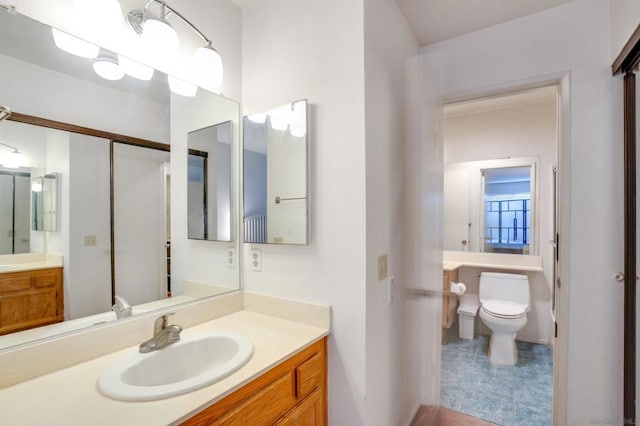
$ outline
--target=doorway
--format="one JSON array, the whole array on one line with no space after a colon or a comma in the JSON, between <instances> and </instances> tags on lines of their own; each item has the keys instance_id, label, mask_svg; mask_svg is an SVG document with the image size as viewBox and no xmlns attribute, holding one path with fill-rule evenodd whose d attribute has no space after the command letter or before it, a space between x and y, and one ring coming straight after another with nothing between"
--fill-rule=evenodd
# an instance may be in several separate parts
<instances>
[{"instance_id":1,"label":"doorway","mask_svg":"<svg viewBox=\"0 0 640 426\"><path fill-rule=\"evenodd\" d=\"M452 326L442 328L440 391L440 406L494 424L528 424L553 425L554 349L556 345L555 318L552 314L556 291L556 182L554 178L558 165L559 99L557 83L544 86L448 104L444 108L443 130L444 148L444 261L450 252L463 262L454 270L446 269L443 287L448 310L453 312ZM493 330L480 319L480 276L483 272L516 274L527 278L529 297L525 324L518 330L515 345L517 356L514 364L497 364L491 355ZM523 258L540 258L540 270L524 267ZM455 286L449 287L451 276L457 277ZM460 292L459 282L464 284L463 294L451 294ZM493 255L502 256L498 266ZM458 307L451 311L451 303Z\"/></svg>"}]
</instances>

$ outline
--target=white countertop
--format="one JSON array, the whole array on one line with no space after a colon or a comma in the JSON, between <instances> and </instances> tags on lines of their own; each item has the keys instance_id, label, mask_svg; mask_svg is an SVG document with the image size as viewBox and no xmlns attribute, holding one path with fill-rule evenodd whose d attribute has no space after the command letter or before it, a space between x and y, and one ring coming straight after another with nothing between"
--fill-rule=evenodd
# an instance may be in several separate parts
<instances>
[{"instance_id":1,"label":"white countertop","mask_svg":"<svg viewBox=\"0 0 640 426\"><path fill-rule=\"evenodd\" d=\"M109 425L119 424L146 425L163 425L179 423L252 380L287 358L329 334L329 329L305 324L247 310L241 310L186 329L181 333L184 340L196 334L217 331L227 331L241 334L249 338L254 344L254 355L244 367L219 382L199 390L171 398L148 402L122 402L107 398L98 391L96 384L98 378L107 366L129 351L138 351L137 345L24 382L0 390L0 414L3 424L20 425L44 424L49 425ZM70 346L69 351L77 350Z\"/></svg>"},{"instance_id":2,"label":"white countertop","mask_svg":"<svg viewBox=\"0 0 640 426\"><path fill-rule=\"evenodd\" d=\"M62 256L50 254L34 253L27 253L29 254L7 255L0 255L0 274L12 273L33 270L63 267L63 260Z\"/></svg>"},{"instance_id":3,"label":"white countertop","mask_svg":"<svg viewBox=\"0 0 640 426\"><path fill-rule=\"evenodd\" d=\"M516 271L543 272L542 262L542 258L539 256L506 254L471 252L444 251L443 256L443 271L450 271L455 270L461 267L473 267L491 269Z\"/></svg>"}]
</instances>

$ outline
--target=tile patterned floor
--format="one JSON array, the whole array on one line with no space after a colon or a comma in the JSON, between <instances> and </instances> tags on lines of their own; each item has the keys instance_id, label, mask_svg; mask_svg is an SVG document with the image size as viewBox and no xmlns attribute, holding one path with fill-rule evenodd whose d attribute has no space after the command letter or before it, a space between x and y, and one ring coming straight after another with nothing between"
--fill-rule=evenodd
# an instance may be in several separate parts
<instances>
[{"instance_id":1,"label":"tile patterned floor","mask_svg":"<svg viewBox=\"0 0 640 426\"><path fill-rule=\"evenodd\" d=\"M473 340L459 339L457 323L455 323L443 337L441 387L441 406L504 426L545 426L552 425L553 377L552 352L550 346L517 341L518 353L518 363L514 366L491 366L488 357L488 336L478 335Z\"/></svg>"}]
</instances>

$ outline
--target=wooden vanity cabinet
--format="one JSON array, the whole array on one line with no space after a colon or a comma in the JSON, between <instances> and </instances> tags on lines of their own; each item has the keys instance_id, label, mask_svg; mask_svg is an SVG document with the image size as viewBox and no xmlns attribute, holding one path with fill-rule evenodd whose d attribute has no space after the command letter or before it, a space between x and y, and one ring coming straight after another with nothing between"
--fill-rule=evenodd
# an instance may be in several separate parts
<instances>
[{"instance_id":1,"label":"wooden vanity cabinet","mask_svg":"<svg viewBox=\"0 0 640 426\"><path fill-rule=\"evenodd\" d=\"M62 268L52 268L48 269L33 270L0 274L0 335L6 334L63 321L64 317L63 306L63 287Z\"/></svg>"},{"instance_id":2,"label":"wooden vanity cabinet","mask_svg":"<svg viewBox=\"0 0 640 426\"><path fill-rule=\"evenodd\" d=\"M443 328L449 329L455 320L457 304L457 296L449 294L450 290L450 282L458 283L458 269L443 272L443 290L442 323Z\"/></svg>"},{"instance_id":3,"label":"wooden vanity cabinet","mask_svg":"<svg viewBox=\"0 0 640 426\"><path fill-rule=\"evenodd\" d=\"M326 337L296 354L241 388L183 423L190 426L201 425L225 425L260 426L272 425L285 426L323 426L327 424L327 363Z\"/></svg>"}]
</instances>

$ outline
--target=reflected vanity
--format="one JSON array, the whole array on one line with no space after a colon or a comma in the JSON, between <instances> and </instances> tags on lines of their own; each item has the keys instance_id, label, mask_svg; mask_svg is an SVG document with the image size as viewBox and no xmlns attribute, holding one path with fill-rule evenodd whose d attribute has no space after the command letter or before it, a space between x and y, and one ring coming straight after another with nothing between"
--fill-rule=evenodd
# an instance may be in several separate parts
<instances>
[{"instance_id":1,"label":"reflected vanity","mask_svg":"<svg viewBox=\"0 0 640 426\"><path fill-rule=\"evenodd\" d=\"M169 93L166 75L156 71L149 82L126 77L119 81L106 81L93 73L91 60L74 56L55 48L50 27L19 14L0 13L0 68L13 78L0 82L1 103L11 107L15 114L0 124L0 140L14 143L26 155L27 165L11 172L24 175L24 211L16 220L25 221L22 250L0 251L0 278L14 271L38 267L52 259L64 269L64 322L0 336L0 349L114 320L117 316L110 309L116 295L122 296L131 304L134 315L240 288L238 268L228 268L225 255L231 245L237 253L237 213L239 138L239 106L236 102L202 89L191 99ZM207 266L196 271L189 263L194 245L187 243L187 200L182 198L187 184L186 162L187 134L198 135L200 130L216 131L218 137L200 148L225 164L209 171L217 180L209 188L207 211L215 213L215 218L208 219L208 237L225 243L202 242L215 257ZM194 109L201 112L197 122L188 120ZM217 153L221 142L226 155Z\"/></svg>"},{"instance_id":2,"label":"reflected vanity","mask_svg":"<svg viewBox=\"0 0 640 426\"><path fill-rule=\"evenodd\" d=\"M307 100L301 100L262 112L243 117L243 158L244 210L243 214L244 242L249 243L308 245L308 142L307 119Z\"/></svg>"}]
</instances>

